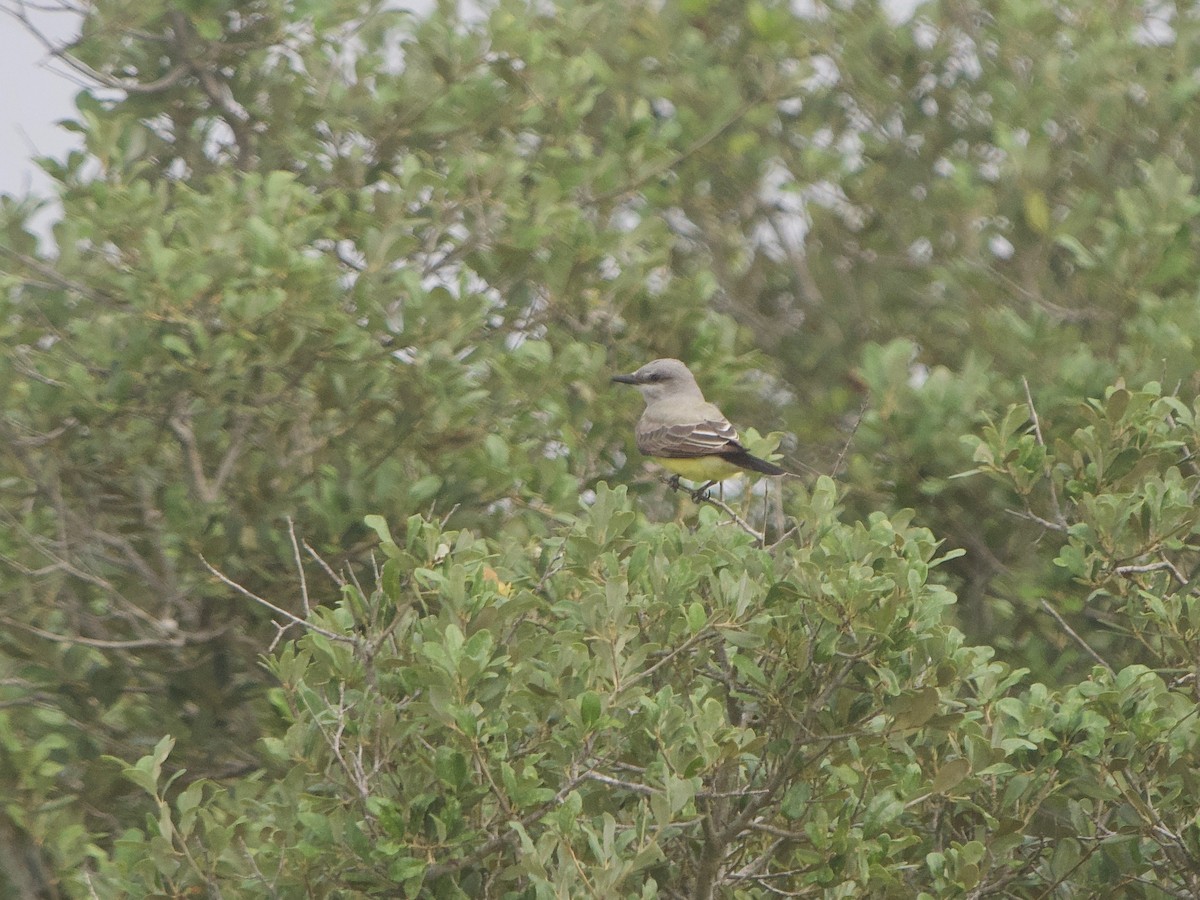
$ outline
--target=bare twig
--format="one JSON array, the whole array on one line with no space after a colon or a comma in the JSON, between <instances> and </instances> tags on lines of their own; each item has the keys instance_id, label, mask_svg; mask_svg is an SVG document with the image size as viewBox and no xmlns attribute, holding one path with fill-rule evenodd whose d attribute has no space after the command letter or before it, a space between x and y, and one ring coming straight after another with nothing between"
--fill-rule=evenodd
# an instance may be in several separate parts
<instances>
[{"instance_id":1,"label":"bare twig","mask_svg":"<svg viewBox=\"0 0 1200 900\"><path fill-rule=\"evenodd\" d=\"M1043 470L1046 478L1054 511L1055 521L1065 530L1067 523L1062 511L1054 482L1049 460L1045 459ZM1028 408L1037 443L1044 451L1046 447L1038 416L1027 378L1022 377L1022 381Z\"/></svg>"},{"instance_id":2,"label":"bare twig","mask_svg":"<svg viewBox=\"0 0 1200 900\"><path fill-rule=\"evenodd\" d=\"M52 266L36 258L20 252L6 246L0 245L0 253L34 272L56 287L79 295L93 302L100 303L112 302L114 298L104 292L96 290L82 283L66 277Z\"/></svg>"},{"instance_id":3,"label":"bare twig","mask_svg":"<svg viewBox=\"0 0 1200 900\"><path fill-rule=\"evenodd\" d=\"M439 524L440 528L444 530L447 526L451 518L461 505L460 503L455 503L441 518ZM432 509L431 513L430 517L432 517Z\"/></svg>"},{"instance_id":4,"label":"bare twig","mask_svg":"<svg viewBox=\"0 0 1200 900\"><path fill-rule=\"evenodd\" d=\"M113 77L95 69L69 52L65 46L53 40L35 25L26 10L29 4L18 2L0 8L19 21L24 28L40 43L49 55L63 62L77 73L98 84L130 94L158 93L171 87L180 81L187 71L186 64L178 64L162 76L150 82L141 82Z\"/></svg>"},{"instance_id":5,"label":"bare twig","mask_svg":"<svg viewBox=\"0 0 1200 900\"><path fill-rule=\"evenodd\" d=\"M351 637L330 631L306 620L286 610L255 594L231 579L213 566L201 555L201 561L211 574L227 585L243 595L289 620L291 624L299 626L334 641L347 643L357 647L358 641Z\"/></svg>"},{"instance_id":6,"label":"bare twig","mask_svg":"<svg viewBox=\"0 0 1200 900\"><path fill-rule=\"evenodd\" d=\"M735 513L729 505L722 500L714 497L710 493L701 497L701 502L707 502L720 509L730 517L731 521L752 537L761 548L765 543L765 534L756 530L743 519Z\"/></svg>"},{"instance_id":7,"label":"bare twig","mask_svg":"<svg viewBox=\"0 0 1200 900\"><path fill-rule=\"evenodd\" d=\"M1114 568L1115 573L1124 576L1163 570L1168 570L1180 585L1186 585L1189 580L1180 572L1176 566L1167 559L1154 563L1141 565L1125 565Z\"/></svg>"},{"instance_id":8,"label":"bare twig","mask_svg":"<svg viewBox=\"0 0 1200 900\"><path fill-rule=\"evenodd\" d=\"M718 635L713 627L705 627L667 654L653 665L633 675L622 687L626 689L644 679L648 677L682 653L686 652L706 639Z\"/></svg>"},{"instance_id":9,"label":"bare twig","mask_svg":"<svg viewBox=\"0 0 1200 900\"><path fill-rule=\"evenodd\" d=\"M1006 513L1015 517L1025 519L1040 525L1048 530L1065 533L1069 530L1065 522L1060 523L1051 521L1037 515L1029 510L1022 511L1010 509L1005 509Z\"/></svg>"},{"instance_id":10,"label":"bare twig","mask_svg":"<svg viewBox=\"0 0 1200 900\"><path fill-rule=\"evenodd\" d=\"M645 796L651 796L662 792L662 790L643 784L625 781L590 770L583 775L584 779L598 782L612 787L616 787Z\"/></svg>"},{"instance_id":11,"label":"bare twig","mask_svg":"<svg viewBox=\"0 0 1200 900\"><path fill-rule=\"evenodd\" d=\"M310 613L311 609L306 579L299 550L299 546L295 531L294 521L290 515L286 518L289 536L293 551L293 556L300 582L302 606L306 619Z\"/></svg>"},{"instance_id":12,"label":"bare twig","mask_svg":"<svg viewBox=\"0 0 1200 900\"><path fill-rule=\"evenodd\" d=\"M212 480L212 491L215 496L219 495L225 483L233 471L234 466L241 454L250 425L253 419L253 414L249 411L243 411L237 416L230 433L230 441L226 452L218 466L217 471Z\"/></svg>"},{"instance_id":13,"label":"bare twig","mask_svg":"<svg viewBox=\"0 0 1200 900\"><path fill-rule=\"evenodd\" d=\"M564 540L558 547L543 573L539 578L538 582L534 589L535 592L540 593L544 592L547 584L562 568L565 563L566 551L566 544Z\"/></svg>"},{"instance_id":14,"label":"bare twig","mask_svg":"<svg viewBox=\"0 0 1200 900\"><path fill-rule=\"evenodd\" d=\"M305 541L303 541L303 546L313 560L317 562L333 582L340 588L344 588L347 584L346 580L335 572L329 564Z\"/></svg>"},{"instance_id":15,"label":"bare twig","mask_svg":"<svg viewBox=\"0 0 1200 900\"><path fill-rule=\"evenodd\" d=\"M346 687L344 682L339 685L338 701L334 717L337 726L331 731L321 715L322 710L316 709L311 705L310 694L303 692L299 694L301 700L312 715L312 720L322 735L331 753L352 783L365 806L371 795L370 784L371 776L378 771L378 763L369 773L363 763L363 747L360 743L355 751L345 753L343 747L343 739L350 716L346 695ZM375 818L369 809L364 809L364 814L371 819ZM326 701L326 708L330 708L330 704Z\"/></svg>"},{"instance_id":16,"label":"bare twig","mask_svg":"<svg viewBox=\"0 0 1200 900\"><path fill-rule=\"evenodd\" d=\"M197 495L205 503L216 502L216 495L205 474L203 464L194 432L190 423L190 414L182 410L170 418L169 425L183 447Z\"/></svg>"},{"instance_id":17,"label":"bare twig","mask_svg":"<svg viewBox=\"0 0 1200 900\"><path fill-rule=\"evenodd\" d=\"M272 639L269 644L266 651L268 654L273 653L286 633L287 629L292 627L292 623L282 624L276 621L270 622L276 630L276 634Z\"/></svg>"},{"instance_id":18,"label":"bare twig","mask_svg":"<svg viewBox=\"0 0 1200 900\"><path fill-rule=\"evenodd\" d=\"M772 550L780 545L786 540L799 532L801 526L795 525L781 532L779 538L770 545L769 545L767 549Z\"/></svg>"},{"instance_id":19,"label":"bare twig","mask_svg":"<svg viewBox=\"0 0 1200 900\"><path fill-rule=\"evenodd\" d=\"M106 640L54 633L5 616L0 618L0 622L6 626L20 629L41 638L57 643L84 646L107 650L118 650L164 648L177 648L206 642L221 636L227 632L228 626L208 631L195 633L177 632L175 636L160 638L147 638L123 640ZM164 623L158 623L161 628L168 630Z\"/></svg>"},{"instance_id":20,"label":"bare twig","mask_svg":"<svg viewBox=\"0 0 1200 900\"><path fill-rule=\"evenodd\" d=\"M1046 600L1042 599L1040 603L1041 608L1053 617L1068 635L1076 641L1086 652L1109 672L1114 673L1113 667L1084 640Z\"/></svg>"},{"instance_id":21,"label":"bare twig","mask_svg":"<svg viewBox=\"0 0 1200 900\"><path fill-rule=\"evenodd\" d=\"M32 543L34 549L42 553L54 561L51 564L34 569L21 563L12 557L0 554L0 561L26 576L39 577L61 571L85 581L112 593L116 593L116 588L108 581L80 570L65 560L54 556L45 548L44 542L36 541Z\"/></svg>"},{"instance_id":22,"label":"bare twig","mask_svg":"<svg viewBox=\"0 0 1200 900\"><path fill-rule=\"evenodd\" d=\"M665 478L662 480L674 490L684 490L698 503L708 503L720 509L730 517L731 521L756 540L760 547L764 545L765 535L756 530L743 519L726 503L722 500L713 496L711 492L693 492L681 487L676 479Z\"/></svg>"},{"instance_id":23,"label":"bare twig","mask_svg":"<svg viewBox=\"0 0 1200 900\"><path fill-rule=\"evenodd\" d=\"M861 424L870 403L869 398L863 400L853 425L846 439L830 474L830 478L836 478L839 473L857 432Z\"/></svg>"}]
</instances>

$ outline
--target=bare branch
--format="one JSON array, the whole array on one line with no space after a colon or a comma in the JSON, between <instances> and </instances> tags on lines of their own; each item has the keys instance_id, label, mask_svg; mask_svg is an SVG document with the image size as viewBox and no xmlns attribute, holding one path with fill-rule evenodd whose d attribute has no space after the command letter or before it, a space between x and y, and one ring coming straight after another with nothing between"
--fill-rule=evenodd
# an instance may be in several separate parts
<instances>
[{"instance_id":1,"label":"bare branch","mask_svg":"<svg viewBox=\"0 0 1200 900\"><path fill-rule=\"evenodd\" d=\"M1046 478L1054 511L1055 520L1062 530L1066 529L1067 523L1061 508L1048 459L1044 463L1044 474ZM1039 446L1044 450L1046 446L1040 425L1040 421L1033 401L1029 384L1027 379L1023 377L1022 380L1028 408L1036 439Z\"/></svg>"},{"instance_id":2,"label":"bare branch","mask_svg":"<svg viewBox=\"0 0 1200 900\"><path fill-rule=\"evenodd\" d=\"M1127 576L1133 574L1145 573L1164 570L1169 571L1178 583L1182 586L1188 583L1187 579L1174 564L1165 558L1155 563L1139 565L1126 565L1115 567L1114 572L1119 575Z\"/></svg>"},{"instance_id":3,"label":"bare branch","mask_svg":"<svg viewBox=\"0 0 1200 900\"><path fill-rule=\"evenodd\" d=\"M717 635L716 630L710 627L705 627L648 668L641 671L632 676L621 688L626 689L651 675L671 661L680 654L686 652L704 640Z\"/></svg>"},{"instance_id":4,"label":"bare branch","mask_svg":"<svg viewBox=\"0 0 1200 900\"><path fill-rule=\"evenodd\" d=\"M288 532L293 551L293 556L300 582L302 606L306 619L311 612L311 608L306 579L300 555L298 542L296 537L294 521L290 515L286 517Z\"/></svg>"},{"instance_id":5,"label":"bare branch","mask_svg":"<svg viewBox=\"0 0 1200 900\"><path fill-rule=\"evenodd\" d=\"M583 778L601 783L612 787L616 787L645 796L650 796L661 793L661 789L638 783L624 781L594 771L590 771L584 774Z\"/></svg>"},{"instance_id":6,"label":"bare branch","mask_svg":"<svg viewBox=\"0 0 1200 900\"><path fill-rule=\"evenodd\" d=\"M830 474L830 478L836 478L839 473L857 432L861 424L866 412L869 407L869 398L863 400L853 425L846 439Z\"/></svg>"},{"instance_id":7,"label":"bare branch","mask_svg":"<svg viewBox=\"0 0 1200 900\"><path fill-rule=\"evenodd\" d=\"M346 580L337 574L321 556L305 541L303 541L303 546L313 560L317 562L333 582L340 588L344 588L347 584Z\"/></svg>"},{"instance_id":8,"label":"bare branch","mask_svg":"<svg viewBox=\"0 0 1200 900\"><path fill-rule=\"evenodd\" d=\"M1113 674L1114 670L1110 664L1087 643L1078 633L1074 631L1064 619L1044 598L1040 603L1041 608L1053 617L1068 635L1076 641L1086 652L1109 672Z\"/></svg>"},{"instance_id":9,"label":"bare branch","mask_svg":"<svg viewBox=\"0 0 1200 900\"><path fill-rule=\"evenodd\" d=\"M227 585L248 598L256 602L288 620L292 624L297 625L331 640L358 646L358 641L353 638L330 631L306 620L286 610L255 594L231 579L210 564L204 557L200 556L201 561L211 574Z\"/></svg>"},{"instance_id":10,"label":"bare branch","mask_svg":"<svg viewBox=\"0 0 1200 900\"><path fill-rule=\"evenodd\" d=\"M169 425L183 447L197 495L204 503L212 503L217 498L204 472L203 465L198 446L186 412L180 412L170 418Z\"/></svg>"},{"instance_id":11,"label":"bare branch","mask_svg":"<svg viewBox=\"0 0 1200 900\"><path fill-rule=\"evenodd\" d=\"M674 490L683 490L689 494L696 503L708 503L720 509L730 517L731 521L756 540L760 547L764 545L765 536L756 530L734 512L729 505L706 490L690 491L680 486L677 478L662 478L663 481Z\"/></svg>"},{"instance_id":12,"label":"bare branch","mask_svg":"<svg viewBox=\"0 0 1200 900\"><path fill-rule=\"evenodd\" d=\"M1015 517L1027 520L1035 523L1049 530L1062 533L1067 533L1069 529L1065 522L1061 523L1051 521L1043 518L1028 510L1022 511L1010 509L1004 509L1006 513Z\"/></svg>"},{"instance_id":13,"label":"bare branch","mask_svg":"<svg viewBox=\"0 0 1200 900\"><path fill-rule=\"evenodd\" d=\"M229 447L218 466L216 474L212 481L212 488L214 495L219 495L225 483L229 478L245 444L245 439L249 431L250 425L253 419L253 414L248 411L243 411L237 417L231 430Z\"/></svg>"},{"instance_id":14,"label":"bare branch","mask_svg":"<svg viewBox=\"0 0 1200 900\"><path fill-rule=\"evenodd\" d=\"M208 631L193 633L178 632L173 637L120 640L105 640L53 633L5 616L0 618L0 622L7 626L20 629L43 639L58 643L84 646L107 650L120 650L158 648L179 648L190 645L208 642L225 634L228 630L228 626ZM166 631L172 630L163 623L158 623L161 628Z\"/></svg>"},{"instance_id":15,"label":"bare branch","mask_svg":"<svg viewBox=\"0 0 1200 900\"><path fill-rule=\"evenodd\" d=\"M53 286L79 295L97 303L111 303L114 298L101 291L97 291L81 282L69 279L52 266L34 257L19 252L9 247L0 245L0 253L17 262L48 281Z\"/></svg>"},{"instance_id":16,"label":"bare branch","mask_svg":"<svg viewBox=\"0 0 1200 900\"><path fill-rule=\"evenodd\" d=\"M150 82L141 82L113 77L93 68L69 52L65 46L54 41L34 24L27 11L27 3L18 2L14 5L2 7L3 11L17 19L28 32L41 44L48 54L64 63L77 73L98 84L130 94L144 94L161 92L179 83L188 70L187 64L179 63L162 76Z\"/></svg>"},{"instance_id":17,"label":"bare branch","mask_svg":"<svg viewBox=\"0 0 1200 900\"><path fill-rule=\"evenodd\" d=\"M184 14L177 10L170 13L174 40L174 47L184 59L186 68L196 79L212 105L232 132L237 152L236 164L239 170L248 170L252 162L253 136L250 114L236 99L227 83L217 78L213 66L195 50L194 45L198 39Z\"/></svg>"}]
</instances>

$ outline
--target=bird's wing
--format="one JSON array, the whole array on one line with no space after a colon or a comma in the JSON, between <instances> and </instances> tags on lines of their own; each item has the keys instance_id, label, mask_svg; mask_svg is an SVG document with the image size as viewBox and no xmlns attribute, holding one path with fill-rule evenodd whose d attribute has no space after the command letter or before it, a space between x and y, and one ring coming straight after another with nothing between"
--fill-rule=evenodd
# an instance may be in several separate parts
<instances>
[{"instance_id":1,"label":"bird's wing","mask_svg":"<svg viewBox=\"0 0 1200 900\"><path fill-rule=\"evenodd\" d=\"M637 448L646 455L664 458L689 458L736 453L744 450L734 426L723 418L679 424L640 421L636 429Z\"/></svg>"}]
</instances>

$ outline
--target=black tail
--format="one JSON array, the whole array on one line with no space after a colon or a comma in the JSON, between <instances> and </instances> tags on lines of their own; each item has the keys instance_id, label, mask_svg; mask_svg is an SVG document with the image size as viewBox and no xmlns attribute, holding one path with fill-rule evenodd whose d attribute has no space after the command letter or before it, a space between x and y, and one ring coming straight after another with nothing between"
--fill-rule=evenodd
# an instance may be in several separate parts
<instances>
[{"instance_id":1,"label":"black tail","mask_svg":"<svg viewBox=\"0 0 1200 900\"><path fill-rule=\"evenodd\" d=\"M721 454L722 458L740 467L771 476L777 476L787 474L785 470L767 461L752 455L743 450L733 453Z\"/></svg>"}]
</instances>

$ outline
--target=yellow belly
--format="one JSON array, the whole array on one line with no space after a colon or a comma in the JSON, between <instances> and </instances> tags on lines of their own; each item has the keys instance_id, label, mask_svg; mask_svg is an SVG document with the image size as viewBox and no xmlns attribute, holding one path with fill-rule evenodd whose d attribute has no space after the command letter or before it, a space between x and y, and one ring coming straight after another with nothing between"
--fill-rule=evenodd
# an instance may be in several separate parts
<instances>
[{"instance_id":1,"label":"yellow belly","mask_svg":"<svg viewBox=\"0 0 1200 900\"><path fill-rule=\"evenodd\" d=\"M682 478L695 482L723 481L741 472L741 468L717 456L693 458L679 458L649 457L656 463Z\"/></svg>"}]
</instances>

